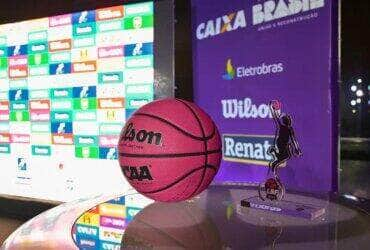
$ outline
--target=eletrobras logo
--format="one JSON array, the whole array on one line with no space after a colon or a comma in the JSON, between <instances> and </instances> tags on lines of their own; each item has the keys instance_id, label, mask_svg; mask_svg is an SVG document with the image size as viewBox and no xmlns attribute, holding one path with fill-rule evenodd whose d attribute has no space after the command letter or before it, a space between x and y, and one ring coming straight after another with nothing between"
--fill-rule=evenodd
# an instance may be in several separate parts
<instances>
[{"instance_id":1,"label":"eletrobras logo","mask_svg":"<svg viewBox=\"0 0 370 250\"><path fill-rule=\"evenodd\" d=\"M321 8L325 6L325 0L268 0L258 4L254 5L252 9L253 15L253 25L256 25L271 21L276 20L283 18L310 11L316 9Z\"/></svg>"},{"instance_id":2,"label":"eletrobras logo","mask_svg":"<svg viewBox=\"0 0 370 250\"><path fill-rule=\"evenodd\" d=\"M196 35L198 40L206 39L207 38L212 37L228 32L234 31L246 27L247 25L245 14L244 10L238 10L238 11L230 13L214 19L209 20L203 23L199 24L196 30Z\"/></svg>"},{"instance_id":3,"label":"eletrobras logo","mask_svg":"<svg viewBox=\"0 0 370 250\"><path fill-rule=\"evenodd\" d=\"M259 76L274 74L278 74L284 72L284 64L281 62L277 62L269 63L263 62L257 65L234 66L231 59L227 59L226 63L226 67L225 74L222 76L224 80L231 80L235 78L241 78Z\"/></svg>"},{"instance_id":4,"label":"eletrobras logo","mask_svg":"<svg viewBox=\"0 0 370 250\"><path fill-rule=\"evenodd\" d=\"M273 118L268 104L254 104L251 98L247 97L241 100L237 99L227 99L221 100L222 110L223 117L227 119L264 119Z\"/></svg>"},{"instance_id":5,"label":"eletrobras logo","mask_svg":"<svg viewBox=\"0 0 370 250\"><path fill-rule=\"evenodd\" d=\"M249 135L227 134L223 134L223 158L225 161L247 163L259 165L268 166L269 163L273 157L268 153L268 149L274 144L274 136L266 135Z\"/></svg>"}]
</instances>

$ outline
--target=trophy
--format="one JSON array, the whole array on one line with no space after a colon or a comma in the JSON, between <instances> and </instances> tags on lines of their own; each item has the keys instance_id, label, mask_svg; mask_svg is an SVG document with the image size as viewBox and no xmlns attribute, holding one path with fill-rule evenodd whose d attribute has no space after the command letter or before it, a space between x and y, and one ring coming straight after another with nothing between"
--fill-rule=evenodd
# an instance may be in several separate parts
<instances>
[{"instance_id":1,"label":"trophy","mask_svg":"<svg viewBox=\"0 0 370 250\"><path fill-rule=\"evenodd\" d=\"M269 148L267 153L273 157L269 164L268 175L272 172L272 176L263 183L259 184L259 196L263 201L267 199L272 201L275 200L279 201L282 200L285 194L285 188L283 184L280 179L278 172L279 168L285 166L290 158L293 156L298 157L302 155L302 153L299 147L294 131L292 124L292 117L287 114L282 114L281 109L282 109L282 105L280 101L274 100L269 103L270 110L274 121L276 126L274 144Z\"/></svg>"},{"instance_id":2,"label":"trophy","mask_svg":"<svg viewBox=\"0 0 370 250\"><path fill-rule=\"evenodd\" d=\"M271 161L269 162L266 181L262 182L258 187L258 196L254 196L241 201L240 205L247 209L251 208L253 209L264 210L267 212L279 213L279 214L312 219L319 217L325 213L325 207L310 204L306 204L285 198L286 189L279 175L279 170L287 165L292 156L299 157L303 155L296 138L293 126L293 120L291 115L282 112L282 102L275 100L269 103L269 106L276 129L275 130L275 137L272 145L267 150L267 154L271 155Z\"/></svg>"}]
</instances>

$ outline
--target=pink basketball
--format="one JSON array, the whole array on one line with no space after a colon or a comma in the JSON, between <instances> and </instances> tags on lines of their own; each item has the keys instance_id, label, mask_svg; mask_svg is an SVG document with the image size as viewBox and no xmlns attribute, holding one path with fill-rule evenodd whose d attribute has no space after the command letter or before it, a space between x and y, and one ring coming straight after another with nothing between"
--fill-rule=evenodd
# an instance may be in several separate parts
<instances>
[{"instance_id":1,"label":"pink basketball","mask_svg":"<svg viewBox=\"0 0 370 250\"><path fill-rule=\"evenodd\" d=\"M209 116L195 104L179 99L164 99L149 103L136 111L126 124L121 133L118 146L119 154L119 162L123 173L131 185L140 193L154 200L169 202L186 200L200 193L208 187L219 169L221 157L221 144L220 137L217 127Z\"/></svg>"},{"instance_id":2,"label":"pink basketball","mask_svg":"<svg viewBox=\"0 0 370 250\"><path fill-rule=\"evenodd\" d=\"M282 106L281 102L276 100L275 100L271 102L272 108L275 110L281 110Z\"/></svg>"}]
</instances>

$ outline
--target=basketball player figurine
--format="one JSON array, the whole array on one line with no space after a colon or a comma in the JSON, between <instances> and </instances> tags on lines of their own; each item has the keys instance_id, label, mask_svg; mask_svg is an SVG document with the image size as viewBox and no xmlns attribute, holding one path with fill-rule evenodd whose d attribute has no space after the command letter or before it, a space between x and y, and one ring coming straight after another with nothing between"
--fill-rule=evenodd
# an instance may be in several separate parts
<instances>
[{"instance_id":1,"label":"basketball player figurine","mask_svg":"<svg viewBox=\"0 0 370 250\"><path fill-rule=\"evenodd\" d=\"M284 164L290 159L292 155L297 157L302 155L302 153L297 142L292 125L292 119L290 115L281 113L281 103L278 101L271 101L269 105L274 120L276 125L276 130L274 142L274 145L268 149L268 154L272 155L273 157L269 164L268 174L272 171L273 176L266 181L265 183L261 183L259 189L259 195L262 200L268 199L271 200L281 200L285 194L285 190L284 186L281 182L278 173L278 168Z\"/></svg>"}]
</instances>

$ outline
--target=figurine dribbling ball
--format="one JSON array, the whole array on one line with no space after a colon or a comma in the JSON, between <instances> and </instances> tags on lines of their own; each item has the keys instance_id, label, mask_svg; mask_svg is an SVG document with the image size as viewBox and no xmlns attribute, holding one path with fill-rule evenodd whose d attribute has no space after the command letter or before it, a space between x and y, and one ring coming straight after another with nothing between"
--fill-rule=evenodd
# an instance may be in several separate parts
<instances>
[{"instance_id":1,"label":"figurine dribbling ball","mask_svg":"<svg viewBox=\"0 0 370 250\"><path fill-rule=\"evenodd\" d=\"M180 201L188 199L200 193L207 188L218 171L221 159L221 141L217 127L209 116L195 104L179 99L165 99L152 102L138 109L127 122L121 133L118 146L120 167L123 173L130 184L140 193L154 200L168 202Z\"/></svg>"}]
</instances>

